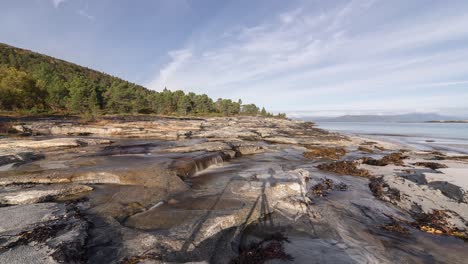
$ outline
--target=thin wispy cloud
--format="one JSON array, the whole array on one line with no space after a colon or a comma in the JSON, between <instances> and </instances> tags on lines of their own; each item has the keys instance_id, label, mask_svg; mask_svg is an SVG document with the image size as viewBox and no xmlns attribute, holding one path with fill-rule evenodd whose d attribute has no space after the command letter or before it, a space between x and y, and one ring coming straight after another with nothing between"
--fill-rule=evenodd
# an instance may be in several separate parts
<instances>
[{"instance_id":1,"label":"thin wispy cloud","mask_svg":"<svg viewBox=\"0 0 468 264\"><path fill-rule=\"evenodd\" d=\"M84 8L77 11L77 14L83 17L88 19L89 20L94 20L95 18L94 16L88 13L89 5L89 4L87 1Z\"/></svg>"},{"instance_id":2,"label":"thin wispy cloud","mask_svg":"<svg viewBox=\"0 0 468 264\"><path fill-rule=\"evenodd\" d=\"M190 50L186 49L184 50L173 51L169 53L169 54L172 59L172 61L159 72L159 74L158 78L154 80L150 83L149 84L150 87L163 87L167 82L170 77L179 70L179 68L183 67L186 62L192 57L192 54Z\"/></svg>"},{"instance_id":3,"label":"thin wispy cloud","mask_svg":"<svg viewBox=\"0 0 468 264\"><path fill-rule=\"evenodd\" d=\"M156 75L153 81L147 84L153 89L160 89L165 86L175 89L179 88L235 98L243 98L271 106L277 110L291 110L299 105L305 109L318 109L326 105L336 105L332 97L346 97L360 104L349 104L351 108L379 105L389 97L396 102L406 93L420 93L422 98L428 88L459 89L468 83L458 80L467 78L468 58L468 38L468 17L464 11L455 8L438 12L429 6L417 13L406 15L404 2L394 3L394 16L376 23L375 19L380 15L385 16L389 6L382 1L348 1L338 5L317 10L314 5L291 9L256 25L237 27L225 34L222 43L207 46L205 41L189 41L184 49L192 56L184 58L183 64L178 57L172 56L172 61ZM373 95L373 103L358 99L360 93ZM415 107L437 100L437 94L431 100L414 100ZM468 96L467 88L458 95L464 97ZM212 43L218 41L217 36L212 35ZM456 96L451 96L455 101L460 102ZM437 90L431 90L431 94L436 94Z\"/></svg>"},{"instance_id":4,"label":"thin wispy cloud","mask_svg":"<svg viewBox=\"0 0 468 264\"><path fill-rule=\"evenodd\" d=\"M59 8L59 6L63 3L67 1L68 0L51 0L53 5L54 5L55 8Z\"/></svg>"}]
</instances>

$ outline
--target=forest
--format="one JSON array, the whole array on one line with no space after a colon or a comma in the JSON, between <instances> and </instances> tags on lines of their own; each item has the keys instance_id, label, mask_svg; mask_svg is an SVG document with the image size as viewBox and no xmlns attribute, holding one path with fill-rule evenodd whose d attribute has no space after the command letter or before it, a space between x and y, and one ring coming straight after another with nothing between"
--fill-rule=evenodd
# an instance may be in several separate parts
<instances>
[{"instance_id":1,"label":"forest","mask_svg":"<svg viewBox=\"0 0 468 264\"><path fill-rule=\"evenodd\" d=\"M264 108L260 108L254 104L243 104L241 100L224 99L220 98L215 101L205 94L186 93L180 90L172 91L165 88L162 92L157 92L119 78L65 61L37 53L0 43L0 112L13 112L21 114L72 114L94 116L109 114L151 114L162 115L195 116L218 115L222 116L241 115L259 115L267 117L274 117ZM275 117L285 118L285 114L279 113Z\"/></svg>"}]
</instances>

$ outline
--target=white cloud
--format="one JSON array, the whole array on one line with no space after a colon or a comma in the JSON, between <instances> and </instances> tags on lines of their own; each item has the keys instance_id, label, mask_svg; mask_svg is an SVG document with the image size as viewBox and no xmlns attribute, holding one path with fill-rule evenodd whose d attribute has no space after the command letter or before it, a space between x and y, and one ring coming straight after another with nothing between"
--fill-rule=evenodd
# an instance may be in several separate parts
<instances>
[{"instance_id":1,"label":"white cloud","mask_svg":"<svg viewBox=\"0 0 468 264\"><path fill-rule=\"evenodd\" d=\"M190 42L191 49L175 56L171 54L172 61L163 68L149 86L155 89L166 86L207 93L214 97L242 98L279 111L291 110L296 108L313 109L314 105L339 107L344 97L359 97L360 93L374 95L372 104L365 100L353 99L360 104L346 104L351 108L379 106L386 102L392 107L392 103L406 93L420 91L423 98L425 90L443 86L446 93L466 83L466 70L468 66L468 46L459 43L468 40L468 17L463 10L452 9L445 12L439 12L436 20L432 14L434 10L423 10L408 17L404 13L405 3L400 4L402 16L377 24L373 19L388 12L374 1L348 1L344 5L325 9L318 9L303 7L282 13L273 19L250 27L238 26L234 33L225 34L222 42L209 46L195 41ZM434 100L440 95L433 95L431 100L412 100L413 104L423 105ZM459 105L462 97L450 96ZM378 98L383 94L390 98Z\"/></svg>"},{"instance_id":2,"label":"white cloud","mask_svg":"<svg viewBox=\"0 0 468 264\"><path fill-rule=\"evenodd\" d=\"M168 84L168 80L172 78L178 78L173 74L177 73L178 69L184 65L187 61L189 59L193 56L189 49L179 50L170 52L169 55L172 61L163 68L159 73L158 77L150 82L147 86L151 89L158 90L162 90Z\"/></svg>"}]
</instances>

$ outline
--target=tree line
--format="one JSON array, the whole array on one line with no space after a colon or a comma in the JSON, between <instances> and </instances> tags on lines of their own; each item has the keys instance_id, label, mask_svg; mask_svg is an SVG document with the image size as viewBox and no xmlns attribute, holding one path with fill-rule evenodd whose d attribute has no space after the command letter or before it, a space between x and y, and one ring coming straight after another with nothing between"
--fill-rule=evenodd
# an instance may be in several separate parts
<instances>
[{"instance_id":1,"label":"tree line","mask_svg":"<svg viewBox=\"0 0 468 264\"><path fill-rule=\"evenodd\" d=\"M172 91L165 89L161 92L152 91L141 86L104 73L96 71L54 58L0 43L0 110L21 112L33 114L42 113L60 113L89 115L112 114L134 114L187 115L260 115L272 118L272 114L254 104L243 104L241 100L236 101L220 98L215 101L205 94L186 93L180 90ZM285 117L285 114L279 114L275 117Z\"/></svg>"}]
</instances>

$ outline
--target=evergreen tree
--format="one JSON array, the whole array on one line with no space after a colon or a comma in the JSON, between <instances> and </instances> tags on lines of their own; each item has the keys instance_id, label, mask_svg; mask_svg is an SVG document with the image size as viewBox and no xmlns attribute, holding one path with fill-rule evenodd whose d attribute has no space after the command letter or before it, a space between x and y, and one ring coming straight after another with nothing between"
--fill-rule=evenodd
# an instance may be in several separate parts
<instances>
[{"instance_id":1,"label":"evergreen tree","mask_svg":"<svg viewBox=\"0 0 468 264\"><path fill-rule=\"evenodd\" d=\"M172 92L166 88L161 92L152 91L140 86L109 75L54 58L0 43L0 110L14 111L19 110L32 112L53 110L58 113L92 114L107 113L121 114L126 113L162 114L167 115L175 114L182 115L205 115L215 113L223 115L259 115L259 109L253 104L243 105L242 100L235 101L220 98L215 102L205 94L185 93L181 90ZM264 116L272 116L263 108L260 114ZM279 113L279 118L285 115Z\"/></svg>"},{"instance_id":2,"label":"evergreen tree","mask_svg":"<svg viewBox=\"0 0 468 264\"><path fill-rule=\"evenodd\" d=\"M69 101L67 105L70 111L75 113L82 114L96 113L99 108L99 104L98 95L94 85L89 82L86 78L80 76L72 79L69 83L68 88L70 92Z\"/></svg>"}]
</instances>

